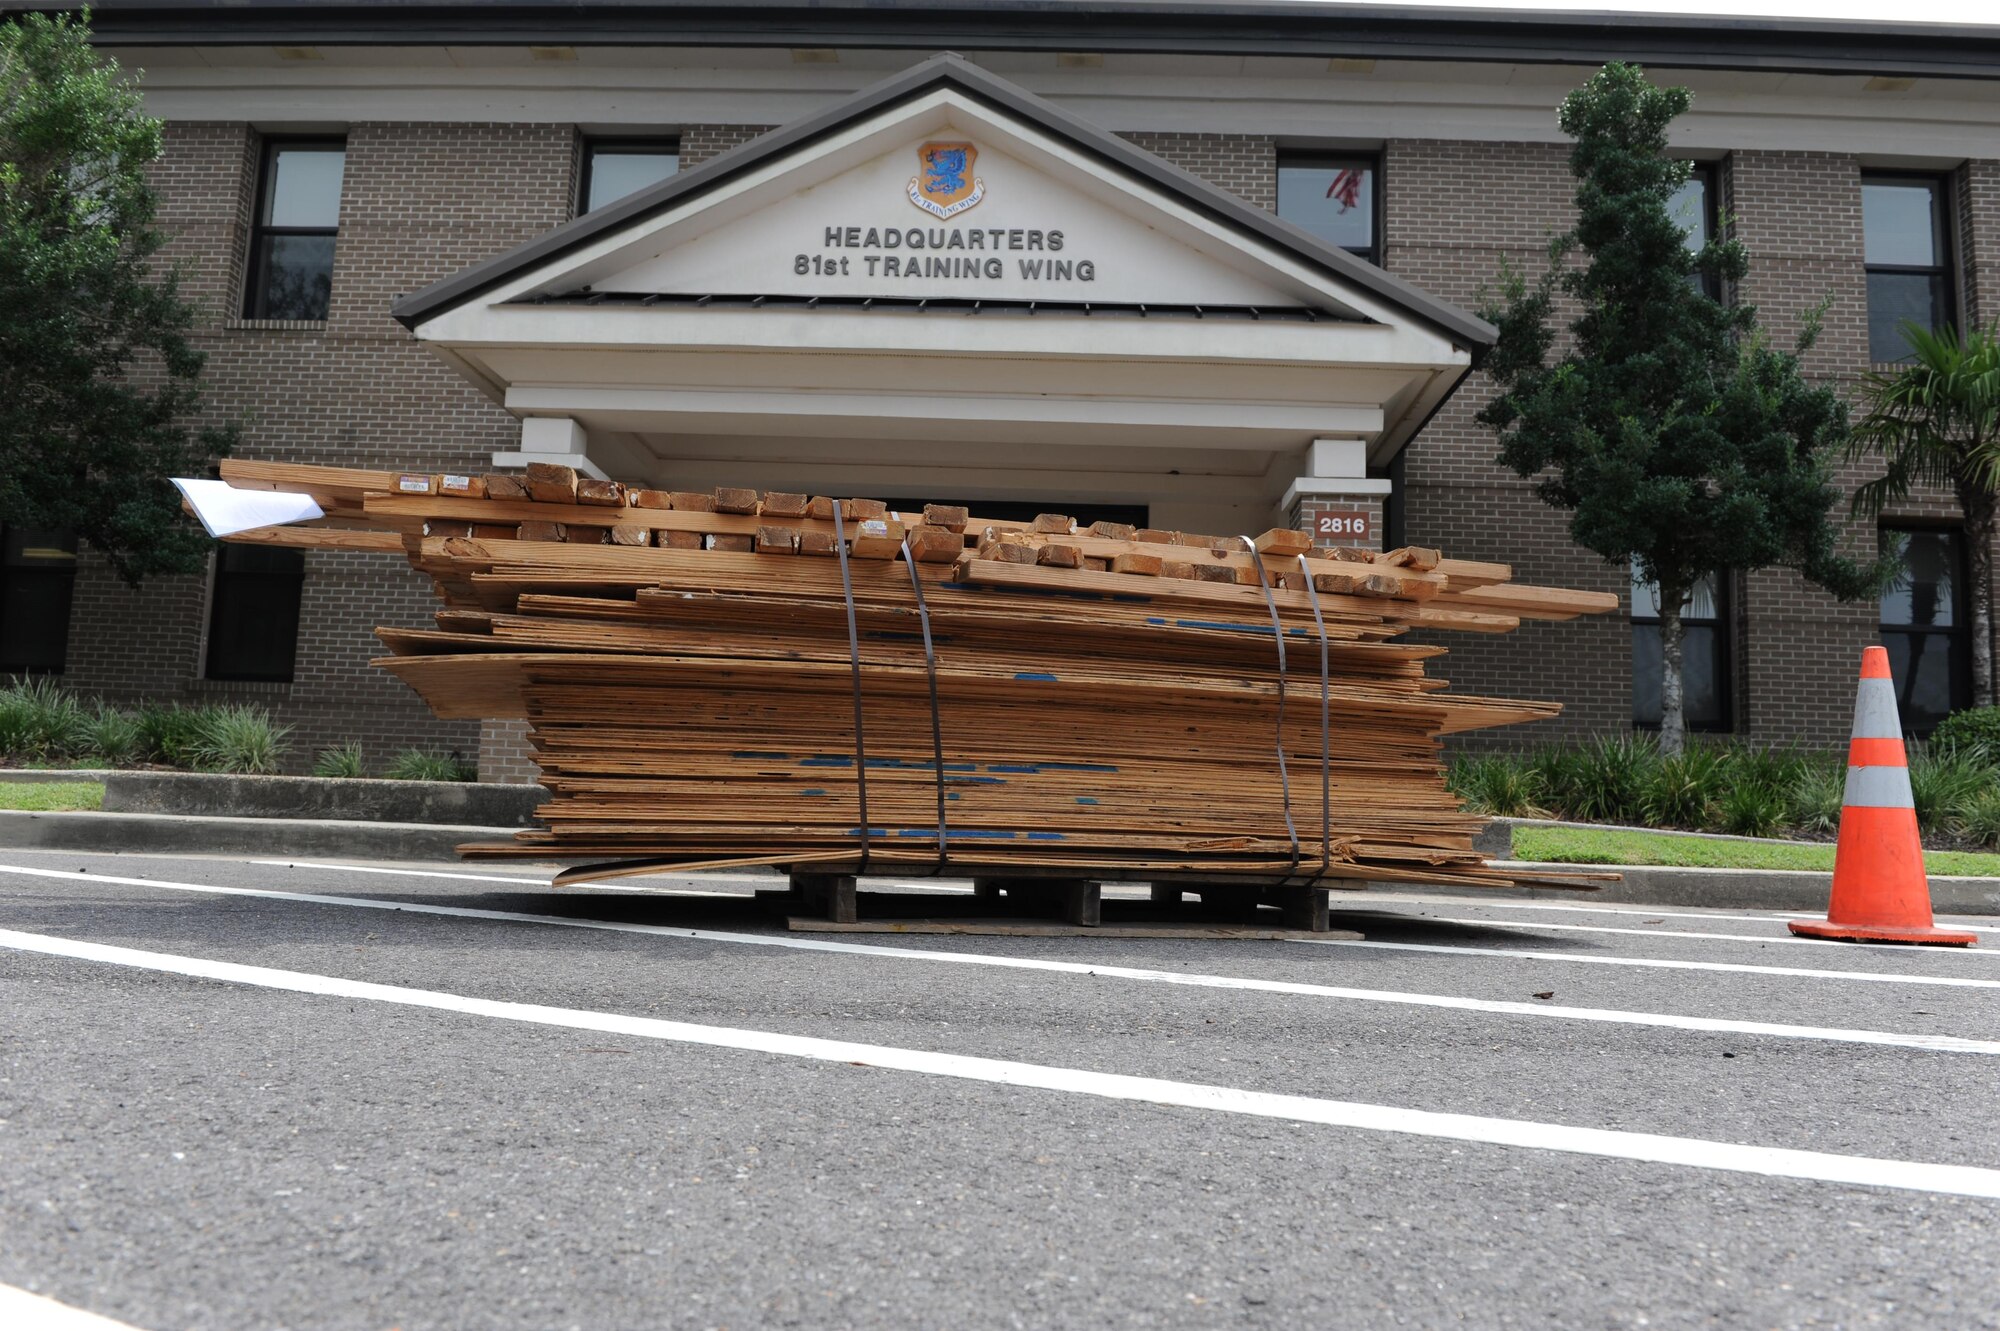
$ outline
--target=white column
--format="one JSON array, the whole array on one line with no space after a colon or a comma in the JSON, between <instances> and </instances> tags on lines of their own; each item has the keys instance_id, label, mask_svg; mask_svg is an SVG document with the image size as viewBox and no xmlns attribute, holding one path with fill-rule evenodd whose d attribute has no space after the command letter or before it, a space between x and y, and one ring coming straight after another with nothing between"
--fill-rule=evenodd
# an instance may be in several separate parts
<instances>
[{"instance_id":1,"label":"white column","mask_svg":"<svg viewBox=\"0 0 2000 1331\"><path fill-rule=\"evenodd\" d=\"M588 436L579 423L572 418L532 416L522 419L519 451L497 451L491 456L495 468L522 468L536 462L564 465L597 479L609 479L601 467L587 456Z\"/></svg>"},{"instance_id":2,"label":"white column","mask_svg":"<svg viewBox=\"0 0 2000 1331\"><path fill-rule=\"evenodd\" d=\"M1311 441L1306 450L1303 473L1289 484L1277 509L1282 519L1288 521L1300 500L1318 498L1384 501L1393 489L1392 482L1386 478L1367 477L1367 444L1364 440L1322 438Z\"/></svg>"}]
</instances>

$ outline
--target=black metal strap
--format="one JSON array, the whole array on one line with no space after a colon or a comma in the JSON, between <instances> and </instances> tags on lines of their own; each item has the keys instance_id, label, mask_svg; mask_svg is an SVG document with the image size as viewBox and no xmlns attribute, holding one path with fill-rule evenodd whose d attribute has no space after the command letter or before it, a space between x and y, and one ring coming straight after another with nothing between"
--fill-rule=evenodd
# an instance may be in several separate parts
<instances>
[{"instance_id":1,"label":"black metal strap","mask_svg":"<svg viewBox=\"0 0 2000 1331\"><path fill-rule=\"evenodd\" d=\"M925 652L933 737L936 797L938 824L938 861L932 876L941 875L946 869L948 850L947 802L936 659L927 606L916 562L906 538L902 544L901 553L908 569L919 614Z\"/></svg>"},{"instance_id":2,"label":"black metal strap","mask_svg":"<svg viewBox=\"0 0 2000 1331\"><path fill-rule=\"evenodd\" d=\"M865 873L869 865L871 831L868 811L866 763L862 689L861 659L859 650L856 606L852 585L842 511L844 501L835 499L833 505L837 555L844 596L853 685L854 739L857 780L857 795L860 824L860 858L856 873Z\"/></svg>"},{"instance_id":3,"label":"black metal strap","mask_svg":"<svg viewBox=\"0 0 2000 1331\"><path fill-rule=\"evenodd\" d=\"M1291 863L1284 876L1288 880L1296 874L1301 856L1300 842L1293 816L1291 794L1285 752L1284 720L1287 679L1286 651L1283 626L1260 553L1253 539L1247 535L1240 537L1250 552L1271 620L1277 652L1278 688L1276 715L1277 744L1276 753L1282 793L1284 818L1291 845Z\"/></svg>"},{"instance_id":4,"label":"black metal strap","mask_svg":"<svg viewBox=\"0 0 2000 1331\"><path fill-rule=\"evenodd\" d=\"M1320 656L1322 755L1322 863L1320 872L1314 879L1315 884L1330 869L1331 853L1330 750L1330 694L1329 643L1321 605L1307 557L1302 554L1298 557L1304 589L1308 596L1319 638Z\"/></svg>"}]
</instances>

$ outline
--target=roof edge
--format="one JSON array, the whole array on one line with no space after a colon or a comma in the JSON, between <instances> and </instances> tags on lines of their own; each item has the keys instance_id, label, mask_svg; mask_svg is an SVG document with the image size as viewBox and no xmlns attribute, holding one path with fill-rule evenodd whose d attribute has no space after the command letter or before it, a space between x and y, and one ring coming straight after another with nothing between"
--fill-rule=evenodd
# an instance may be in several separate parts
<instances>
[{"instance_id":1,"label":"roof edge","mask_svg":"<svg viewBox=\"0 0 2000 1331\"><path fill-rule=\"evenodd\" d=\"M1466 344L1476 364L1497 337L1497 330L1483 320L1280 219L948 51L931 58L808 116L723 152L699 166L558 227L529 242L397 300L390 315L413 331L420 323L470 301L522 271L572 252L600 236L642 221L710 191L767 160L806 147L845 126L948 85L1053 134L1225 224L1303 258L1318 269L1384 299L1445 336Z\"/></svg>"},{"instance_id":2,"label":"roof edge","mask_svg":"<svg viewBox=\"0 0 2000 1331\"><path fill-rule=\"evenodd\" d=\"M644 44L699 46L1010 50L1296 55L1575 64L1630 58L1665 67L1988 78L2000 76L2000 27L1710 15L1437 8L1416 10L1378 4L1330 4L1299 0L982 0L736 0L539 0L354 0L332 5L290 0L99 0L93 9L97 38L104 45L405 45ZM4 6L12 10L82 8L78 3Z\"/></svg>"}]
</instances>

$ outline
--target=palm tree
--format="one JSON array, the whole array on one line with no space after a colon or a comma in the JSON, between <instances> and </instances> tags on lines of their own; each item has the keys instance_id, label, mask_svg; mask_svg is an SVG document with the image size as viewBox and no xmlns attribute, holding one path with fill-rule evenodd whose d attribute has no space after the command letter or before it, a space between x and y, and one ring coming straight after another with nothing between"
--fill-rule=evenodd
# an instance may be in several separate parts
<instances>
[{"instance_id":1,"label":"palm tree","mask_svg":"<svg viewBox=\"0 0 2000 1331\"><path fill-rule=\"evenodd\" d=\"M1856 490L1854 509L1877 517L1889 503L1906 498L1916 487L1951 487L1960 505L1969 553L1973 701L1980 705L1994 703L1992 650L1993 544L2000 497L2000 343L1993 330L1972 330L1962 337L1951 327L1930 332L1905 322L1902 328L1912 350L1911 358L1894 372L1869 374L1860 391L1866 414L1853 428L1848 455L1878 454L1886 464L1885 474Z\"/></svg>"}]
</instances>

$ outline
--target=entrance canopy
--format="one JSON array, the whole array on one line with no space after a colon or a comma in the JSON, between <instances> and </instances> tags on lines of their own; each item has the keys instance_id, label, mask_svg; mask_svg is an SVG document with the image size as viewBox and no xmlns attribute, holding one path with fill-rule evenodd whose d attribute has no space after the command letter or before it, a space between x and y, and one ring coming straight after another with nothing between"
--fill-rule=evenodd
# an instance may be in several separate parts
<instances>
[{"instance_id":1,"label":"entrance canopy","mask_svg":"<svg viewBox=\"0 0 2000 1331\"><path fill-rule=\"evenodd\" d=\"M921 497L1148 503L1157 522L1208 530L1264 526L1315 471L1361 477L1393 456L1457 385L1494 337L1490 326L948 54L403 300L394 315L524 423L522 452L495 461L568 453L584 469L683 489L730 484Z\"/></svg>"}]
</instances>

